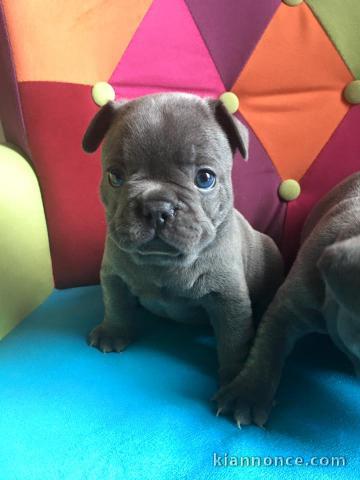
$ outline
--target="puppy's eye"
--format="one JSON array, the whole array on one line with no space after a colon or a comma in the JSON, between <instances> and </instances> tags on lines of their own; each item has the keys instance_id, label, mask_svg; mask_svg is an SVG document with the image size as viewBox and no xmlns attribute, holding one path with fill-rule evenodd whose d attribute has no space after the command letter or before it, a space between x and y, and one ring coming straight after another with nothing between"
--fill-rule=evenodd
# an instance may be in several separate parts
<instances>
[{"instance_id":1,"label":"puppy's eye","mask_svg":"<svg viewBox=\"0 0 360 480\"><path fill-rule=\"evenodd\" d=\"M195 183L198 188L206 190L213 188L216 182L216 176L214 172L209 169L200 169L197 173L195 180Z\"/></svg>"},{"instance_id":2,"label":"puppy's eye","mask_svg":"<svg viewBox=\"0 0 360 480\"><path fill-rule=\"evenodd\" d=\"M121 175L117 172L113 171L109 171L107 172L108 178L108 180L111 186L115 188L118 188L122 186L124 182L124 180Z\"/></svg>"}]
</instances>

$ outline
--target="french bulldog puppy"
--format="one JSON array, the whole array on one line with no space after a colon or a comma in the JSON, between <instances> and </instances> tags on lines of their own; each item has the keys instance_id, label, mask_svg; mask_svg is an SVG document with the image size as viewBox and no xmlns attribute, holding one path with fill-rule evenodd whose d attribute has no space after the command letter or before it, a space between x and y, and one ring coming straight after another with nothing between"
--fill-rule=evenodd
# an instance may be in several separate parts
<instances>
[{"instance_id":1,"label":"french bulldog puppy","mask_svg":"<svg viewBox=\"0 0 360 480\"><path fill-rule=\"evenodd\" d=\"M256 322L264 311L282 280L282 262L278 249L269 237L254 230L241 214L234 208L231 175L233 155L237 148L246 159L248 148L248 133L245 127L228 113L220 101L179 93L165 93L145 96L128 102L109 102L95 115L84 136L83 147L86 152L95 152L103 139L101 197L105 207L108 229L101 271L101 280L105 309L105 318L89 335L89 344L104 352L121 351L134 339L137 331L134 312L138 304L158 315L178 321L192 323L211 322L217 341L220 380L223 385L236 376L246 356L255 331Z\"/></svg>"},{"instance_id":2,"label":"french bulldog puppy","mask_svg":"<svg viewBox=\"0 0 360 480\"><path fill-rule=\"evenodd\" d=\"M279 290L260 323L255 340L243 369L233 382L223 388L215 398L221 411L231 408L236 410L240 425L254 423L262 427L267 420L271 409L285 359L298 339L309 332L317 332L329 334L337 346L347 354L353 363L357 374L360 374L360 172L349 177L335 188L320 201L310 214L303 228L301 246L296 260L287 278Z\"/></svg>"}]
</instances>

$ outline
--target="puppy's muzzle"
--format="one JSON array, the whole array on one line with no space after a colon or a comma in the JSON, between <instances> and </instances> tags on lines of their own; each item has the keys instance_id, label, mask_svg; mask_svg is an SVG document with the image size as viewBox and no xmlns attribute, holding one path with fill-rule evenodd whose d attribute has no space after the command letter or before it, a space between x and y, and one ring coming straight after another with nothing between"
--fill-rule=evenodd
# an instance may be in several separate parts
<instances>
[{"instance_id":1,"label":"puppy's muzzle","mask_svg":"<svg viewBox=\"0 0 360 480\"><path fill-rule=\"evenodd\" d=\"M150 224L154 229L159 230L163 228L167 224L171 222L174 218L176 214L176 208L174 204L170 201L158 200L146 200L141 202L140 208L141 214L148 224Z\"/></svg>"}]
</instances>

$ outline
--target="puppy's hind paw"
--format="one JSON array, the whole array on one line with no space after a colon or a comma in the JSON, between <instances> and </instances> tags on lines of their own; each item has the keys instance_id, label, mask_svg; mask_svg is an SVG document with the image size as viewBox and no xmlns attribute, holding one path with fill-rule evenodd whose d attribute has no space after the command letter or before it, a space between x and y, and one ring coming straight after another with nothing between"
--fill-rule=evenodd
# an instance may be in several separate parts
<instances>
[{"instance_id":1,"label":"puppy's hind paw","mask_svg":"<svg viewBox=\"0 0 360 480\"><path fill-rule=\"evenodd\" d=\"M248 382L240 374L233 382L221 388L214 398L218 406L218 414L223 413L231 413L234 419L236 424L239 429L243 426L253 424L263 429L269 417L273 403L273 391L265 385Z\"/></svg>"},{"instance_id":2,"label":"puppy's hind paw","mask_svg":"<svg viewBox=\"0 0 360 480\"><path fill-rule=\"evenodd\" d=\"M87 339L89 345L98 349L103 353L116 352L120 352L124 350L128 345L131 341L129 336L125 335L119 327L112 325L101 323L92 330L89 334Z\"/></svg>"}]
</instances>

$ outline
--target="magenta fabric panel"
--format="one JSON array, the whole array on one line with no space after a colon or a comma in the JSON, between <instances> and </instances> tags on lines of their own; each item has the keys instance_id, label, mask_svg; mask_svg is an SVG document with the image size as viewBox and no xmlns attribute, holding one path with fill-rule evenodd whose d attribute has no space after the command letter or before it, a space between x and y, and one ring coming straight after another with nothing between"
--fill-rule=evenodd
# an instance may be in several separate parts
<instances>
[{"instance_id":1,"label":"magenta fabric panel","mask_svg":"<svg viewBox=\"0 0 360 480\"><path fill-rule=\"evenodd\" d=\"M109 81L115 89L117 98L134 98L145 94L168 91L180 91L193 93L203 96L218 96L225 90L224 86L194 21L183 0L155 0L145 16Z\"/></svg>"},{"instance_id":2,"label":"magenta fabric panel","mask_svg":"<svg viewBox=\"0 0 360 480\"><path fill-rule=\"evenodd\" d=\"M22 112L15 70L12 57L11 46L7 28L4 10L1 0L0 1L0 117L7 142L14 144L21 149L24 154L29 156L30 154Z\"/></svg>"},{"instance_id":3,"label":"magenta fabric panel","mask_svg":"<svg viewBox=\"0 0 360 480\"><path fill-rule=\"evenodd\" d=\"M275 12L282 0L185 0L194 19L216 65L226 88L230 89L249 58Z\"/></svg>"},{"instance_id":4,"label":"magenta fabric panel","mask_svg":"<svg viewBox=\"0 0 360 480\"><path fill-rule=\"evenodd\" d=\"M354 106L350 110L329 141L320 153L318 157L304 176L301 182L301 187L302 191L300 197L289 204L287 217L285 225L283 245L284 247L284 252L288 265L292 262L299 246L300 235L305 219L314 205L331 189L345 178L355 172L360 170L360 106Z\"/></svg>"}]
</instances>

